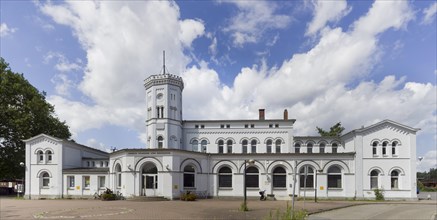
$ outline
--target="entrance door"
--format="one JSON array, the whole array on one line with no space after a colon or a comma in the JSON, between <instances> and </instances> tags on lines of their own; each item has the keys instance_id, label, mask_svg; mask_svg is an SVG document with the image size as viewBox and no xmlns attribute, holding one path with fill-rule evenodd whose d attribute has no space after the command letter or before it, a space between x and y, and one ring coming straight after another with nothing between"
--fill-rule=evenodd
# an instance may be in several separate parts
<instances>
[{"instance_id":1,"label":"entrance door","mask_svg":"<svg viewBox=\"0 0 437 220\"><path fill-rule=\"evenodd\" d=\"M145 187L145 196L155 196L158 184L158 176L155 174L146 174L144 175Z\"/></svg>"}]
</instances>

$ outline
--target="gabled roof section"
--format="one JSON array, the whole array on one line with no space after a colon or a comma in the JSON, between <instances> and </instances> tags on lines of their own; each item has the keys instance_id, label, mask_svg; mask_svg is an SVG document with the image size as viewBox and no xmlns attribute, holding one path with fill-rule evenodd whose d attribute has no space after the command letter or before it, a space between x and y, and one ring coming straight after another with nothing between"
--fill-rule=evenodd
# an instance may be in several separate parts
<instances>
[{"instance_id":1,"label":"gabled roof section","mask_svg":"<svg viewBox=\"0 0 437 220\"><path fill-rule=\"evenodd\" d=\"M343 135L342 136L342 137L353 133L361 133L375 128L380 126L387 125L392 125L403 129L411 133L415 133L414 134L418 131L422 129L418 128L414 128L397 122L387 119L384 120L369 126L360 128L361 129L355 129Z\"/></svg>"},{"instance_id":2,"label":"gabled roof section","mask_svg":"<svg viewBox=\"0 0 437 220\"><path fill-rule=\"evenodd\" d=\"M101 150L83 145L76 143L75 142L63 139L60 139L43 133L25 140L22 140L26 143L28 143L42 138L46 138L52 141L60 143L65 143L77 146L83 148L87 149L101 153L105 153L105 154L109 155L109 153Z\"/></svg>"}]
</instances>

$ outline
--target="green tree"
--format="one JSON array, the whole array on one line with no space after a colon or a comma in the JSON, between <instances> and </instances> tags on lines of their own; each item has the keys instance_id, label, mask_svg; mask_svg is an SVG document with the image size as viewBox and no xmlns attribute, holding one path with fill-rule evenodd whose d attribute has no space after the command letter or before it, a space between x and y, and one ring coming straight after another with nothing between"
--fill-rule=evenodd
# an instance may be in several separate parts
<instances>
[{"instance_id":1,"label":"green tree","mask_svg":"<svg viewBox=\"0 0 437 220\"><path fill-rule=\"evenodd\" d=\"M329 131L326 131L321 128L317 127L316 128L319 134L323 137L340 137L345 128L343 126L342 128L341 122L338 122L338 123L331 127Z\"/></svg>"},{"instance_id":2,"label":"green tree","mask_svg":"<svg viewBox=\"0 0 437 220\"><path fill-rule=\"evenodd\" d=\"M0 179L19 178L24 177L24 169L18 164L25 161L25 147L24 140L43 133L64 139L70 138L71 134L68 127L65 122L61 122L54 114L54 107L45 100L45 92L41 93L26 80L22 74L12 72L9 66L1 56L0 59Z\"/></svg>"}]
</instances>

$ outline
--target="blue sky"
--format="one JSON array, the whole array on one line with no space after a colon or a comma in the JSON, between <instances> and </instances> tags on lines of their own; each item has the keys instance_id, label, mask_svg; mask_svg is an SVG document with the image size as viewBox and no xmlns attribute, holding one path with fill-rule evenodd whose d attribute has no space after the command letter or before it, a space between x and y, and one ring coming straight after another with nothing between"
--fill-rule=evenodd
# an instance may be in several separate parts
<instances>
[{"instance_id":1,"label":"blue sky","mask_svg":"<svg viewBox=\"0 0 437 220\"><path fill-rule=\"evenodd\" d=\"M385 119L391 119L410 126L421 128L417 138L419 156L425 157L419 165L420 170L436 167L436 101L437 51L436 20L437 3L433 1L339 1L183 1L177 2L155 1L74 1L70 2L52 1L1 1L1 37L0 52L14 71L22 73L36 88L47 92L47 100L54 105L57 115L69 125L76 141L101 149L145 146L145 98L142 80L161 71L162 50L166 50L168 71L184 78L184 119L256 119L258 108L266 108L268 118L280 118L284 108L288 109L291 117L296 118L295 135L314 135L316 126L327 128L341 120L347 131Z\"/></svg>"}]
</instances>

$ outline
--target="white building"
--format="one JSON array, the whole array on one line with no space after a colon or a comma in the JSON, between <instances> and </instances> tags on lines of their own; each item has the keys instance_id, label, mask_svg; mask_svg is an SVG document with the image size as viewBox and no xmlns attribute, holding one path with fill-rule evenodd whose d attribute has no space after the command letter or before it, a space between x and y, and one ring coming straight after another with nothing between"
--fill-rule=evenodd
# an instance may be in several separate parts
<instances>
[{"instance_id":1,"label":"white building","mask_svg":"<svg viewBox=\"0 0 437 220\"><path fill-rule=\"evenodd\" d=\"M419 129L410 127L388 120L348 132L340 137L295 136L293 132L294 119L288 119L288 113L285 109L283 119L265 120L265 112L261 108L258 120L182 120L182 92L184 84L181 77L169 74L152 75L145 80L147 111L147 149L123 149L110 153L103 152L92 148L42 134L26 140L26 170L25 195L30 199L45 198L88 197L107 187L128 197L144 196L163 197L170 199L178 198L183 191L196 191L199 195L217 197L242 197L244 192L244 165L247 161L246 182L248 196L259 196L258 192L262 190L278 199L289 199L293 194L293 185L296 185L295 195L312 197L315 193L322 198L374 198L373 188L384 189L386 199L416 199L416 133Z\"/></svg>"}]
</instances>

